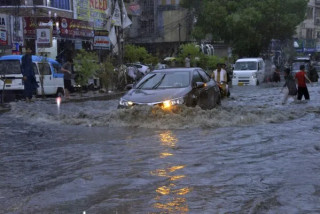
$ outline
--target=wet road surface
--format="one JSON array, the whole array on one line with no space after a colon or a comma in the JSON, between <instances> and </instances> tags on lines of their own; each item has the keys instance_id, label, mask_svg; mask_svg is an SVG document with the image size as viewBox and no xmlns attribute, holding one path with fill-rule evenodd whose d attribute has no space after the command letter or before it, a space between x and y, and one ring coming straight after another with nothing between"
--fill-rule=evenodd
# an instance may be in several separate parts
<instances>
[{"instance_id":1,"label":"wet road surface","mask_svg":"<svg viewBox=\"0 0 320 214\"><path fill-rule=\"evenodd\" d=\"M320 86L316 84L310 89L311 102L295 103L291 100L285 105L281 105L282 94L278 93L282 87L271 85L264 85L257 87L232 87L232 98L223 101L221 108L205 111L198 108L184 108L171 112L141 108L130 110L116 110L117 100L105 101L90 101L82 103L62 103L59 109L53 100L40 101L30 104L21 102L13 103L11 112L0 114L0 213L108 213L320 213L320 130Z\"/></svg>"}]
</instances>

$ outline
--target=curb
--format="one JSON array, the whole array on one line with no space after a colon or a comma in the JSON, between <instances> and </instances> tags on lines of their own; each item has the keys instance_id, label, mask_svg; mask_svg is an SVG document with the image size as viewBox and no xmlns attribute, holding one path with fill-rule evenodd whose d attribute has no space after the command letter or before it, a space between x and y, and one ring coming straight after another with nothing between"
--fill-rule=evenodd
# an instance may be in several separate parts
<instances>
[{"instance_id":1,"label":"curb","mask_svg":"<svg viewBox=\"0 0 320 214\"><path fill-rule=\"evenodd\" d=\"M112 93L104 95L93 96L89 97L82 97L72 98L72 97L68 100L64 100L64 102L80 102L91 101L95 101L110 100L119 98L125 94L127 92L119 92L115 93Z\"/></svg>"}]
</instances>

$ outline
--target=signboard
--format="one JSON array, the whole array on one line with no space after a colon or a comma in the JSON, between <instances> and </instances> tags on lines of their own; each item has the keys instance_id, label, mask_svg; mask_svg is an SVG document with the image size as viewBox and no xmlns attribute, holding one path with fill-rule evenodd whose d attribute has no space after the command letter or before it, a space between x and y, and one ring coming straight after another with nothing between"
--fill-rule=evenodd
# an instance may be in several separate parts
<instances>
[{"instance_id":1,"label":"signboard","mask_svg":"<svg viewBox=\"0 0 320 214\"><path fill-rule=\"evenodd\" d=\"M110 40L108 36L110 34L106 31L95 31L94 42L94 48L97 49L110 49Z\"/></svg>"},{"instance_id":2,"label":"signboard","mask_svg":"<svg viewBox=\"0 0 320 214\"><path fill-rule=\"evenodd\" d=\"M57 36L59 35L66 38L75 38L92 39L94 35L93 27L93 23L91 22L83 21L79 20L60 17L55 20L51 19L47 17L38 17L36 18L24 17L24 33L26 37L33 38L36 36L36 29L40 27L42 24L40 23L47 23L51 21L52 21L53 24L52 33L53 36ZM59 21L59 27L57 30L55 23Z\"/></svg>"},{"instance_id":3,"label":"signboard","mask_svg":"<svg viewBox=\"0 0 320 214\"><path fill-rule=\"evenodd\" d=\"M84 21L80 20L65 18L60 18L60 35L62 36L69 37L88 38L86 39L90 38L90 39L94 37L93 23L91 22Z\"/></svg>"},{"instance_id":4,"label":"signboard","mask_svg":"<svg viewBox=\"0 0 320 214\"><path fill-rule=\"evenodd\" d=\"M16 44L17 43L21 46L23 46L24 43L22 42L24 41L23 34L23 26L22 17L19 17L11 16L10 22L11 24L12 40L12 44Z\"/></svg>"},{"instance_id":5,"label":"signboard","mask_svg":"<svg viewBox=\"0 0 320 214\"><path fill-rule=\"evenodd\" d=\"M8 25L9 27L8 22L8 16L3 14L0 14L0 45L8 45Z\"/></svg>"},{"instance_id":6,"label":"signboard","mask_svg":"<svg viewBox=\"0 0 320 214\"><path fill-rule=\"evenodd\" d=\"M45 47L47 48L52 47L52 32L50 28L40 28L36 30L36 35L37 43L38 47Z\"/></svg>"},{"instance_id":7,"label":"signboard","mask_svg":"<svg viewBox=\"0 0 320 214\"><path fill-rule=\"evenodd\" d=\"M79 20L94 22L94 28L97 29L104 29L106 26L106 21L107 17L106 13L107 7L107 1L109 0L78 0L77 5L77 16Z\"/></svg>"}]
</instances>

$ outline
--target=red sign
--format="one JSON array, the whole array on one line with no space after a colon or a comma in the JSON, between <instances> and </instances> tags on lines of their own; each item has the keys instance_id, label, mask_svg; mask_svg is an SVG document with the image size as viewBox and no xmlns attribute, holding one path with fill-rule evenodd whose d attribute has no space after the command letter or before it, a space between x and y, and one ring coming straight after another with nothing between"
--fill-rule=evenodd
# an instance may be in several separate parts
<instances>
[{"instance_id":1,"label":"red sign","mask_svg":"<svg viewBox=\"0 0 320 214\"><path fill-rule=\"evenodd\" d=\"M60 30L60 34L61 36L70 37L80 37L93 38L94 36L94 30L93 23L91 22L66 18L60 18L60 27L59 25Z\"/></svg>"},{"instance_id":2,"label":"red sign","mask_svg":"<svg viewBox=\"0 0 320 214\"><path fill-rule=\"evenodd\" d=\"M44 25L48 26L48 23L51 22L52 24L52 30L53 28L52 35L55 36L61 36L67 38L84 38L89 39L94 37L93 24L94 23L85 21L66 18L60 17L56 19L54 19L47 17L38 17L36 18L24 17L24 34L27 36L32 37L36 37L36 29L44 26Z\"/></svg>"}]
</instances>

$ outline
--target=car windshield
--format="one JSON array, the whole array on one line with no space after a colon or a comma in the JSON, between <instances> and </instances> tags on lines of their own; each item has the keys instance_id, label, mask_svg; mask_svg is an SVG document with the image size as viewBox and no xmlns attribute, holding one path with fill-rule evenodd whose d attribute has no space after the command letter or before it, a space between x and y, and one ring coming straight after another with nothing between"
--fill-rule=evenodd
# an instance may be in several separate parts
<instances>
[{"instance_id":1,"label":"car windshield","mask_svg":"<svg viewBox=\"0 0 320 214\"><path fill-rule=\"evenodd\" d=\"M1 61L0 62L0 75L19 74L21 74L20 65L20 61L18 60L3 60Z\"/></svg>"},{"instance_id":2,"label":"car windshield","mask_svg":"<svg viewBox=\"0 0 320 214\"><path fill-rule=\"evenodd\" d=\"M235 70L257 70L257 62L236 62L235 66Z\"/></svg>"},{"instance_id":3,"label":"car windshield","mask_svg":"<svg viewBox=\"0 0 320 214\"><path fill-rule=\"evenodd\" d=\"M158 72L160 73L152 73L148 74L137 84L136 88L141 89L153 89L174 88L179 88L188 87L190 83L190 77L189 72L174 72L170 73L166 72L167 73Z\"/></svg>"},{"instance_id":4,"label":"car windshield","mask_svg":"<svg viewBox=\"0 0 320 214\"><path fill-rule=\"evenodd\" d=\"M300 65L304 65L303 64L305 65L305 70L308 70L309 68L309 64L308 63L300 62L296 62L292 64L292 70L300 70Z\"/></svg>"}]
</instances>

